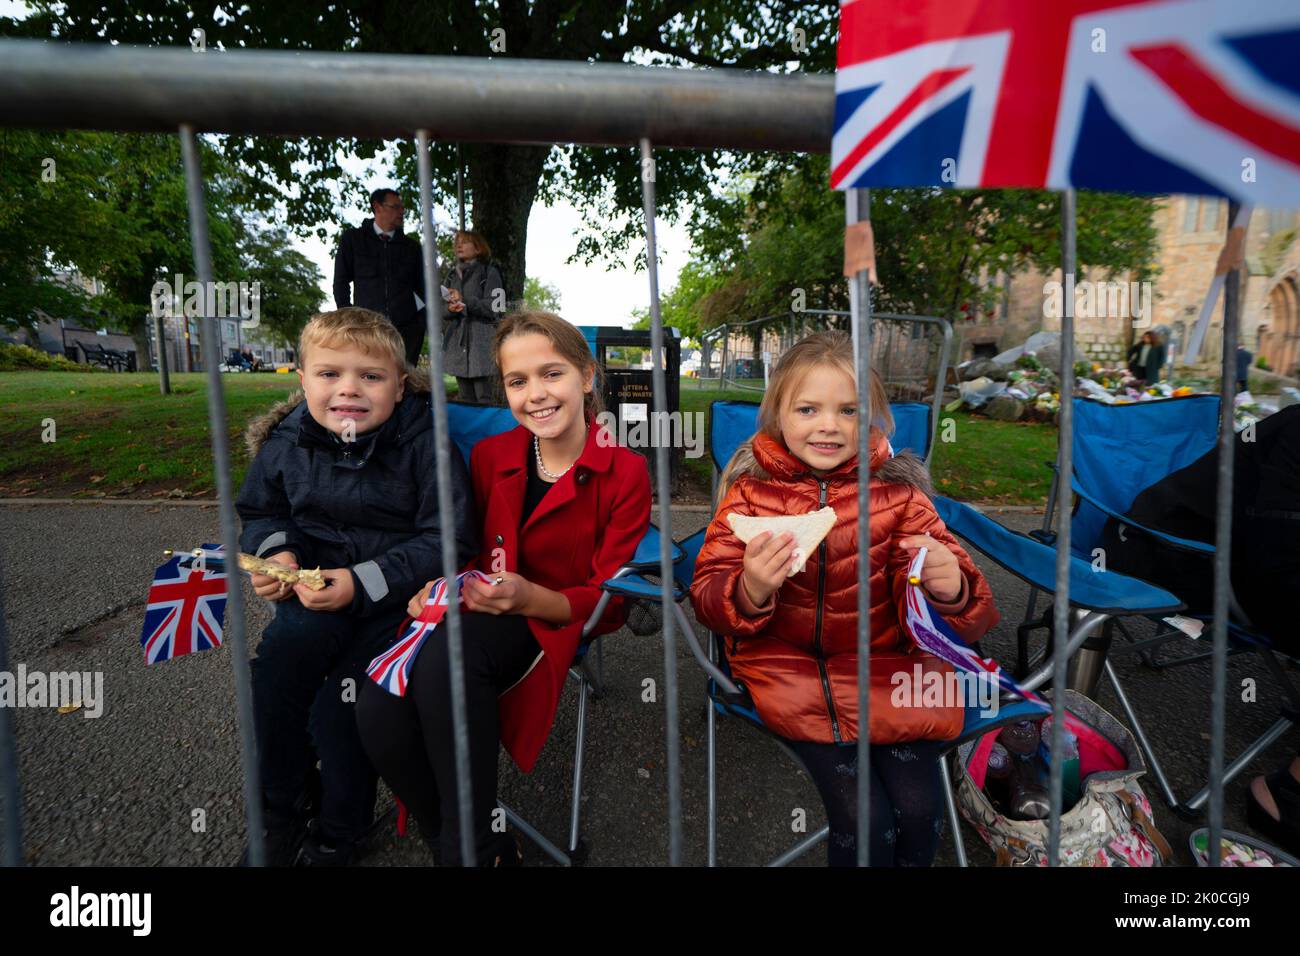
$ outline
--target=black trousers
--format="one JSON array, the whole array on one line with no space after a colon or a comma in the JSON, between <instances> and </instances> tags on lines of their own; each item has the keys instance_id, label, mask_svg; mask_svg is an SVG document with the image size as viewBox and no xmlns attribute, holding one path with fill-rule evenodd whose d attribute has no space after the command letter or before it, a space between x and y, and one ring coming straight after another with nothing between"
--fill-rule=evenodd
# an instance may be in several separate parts
<instances>
[{"instance_id":1,"label":"black trousers","mask_svg":"<svg viewBox=\"0 0 1300 956\"><path fill-rule=\"evenodd\" d=\"M462 863L447 639L441 627L424 644L415 662L405 698L392 695L368 679L358 699L357 718L361 740L376 769L416 818L427 838L438 837L444 866ZM524 617L465 612L461 615L473 812L472 824L478 862L490 862L501 836L492 828L497 802L497 774L500 740L497 697L525 675L541 652Z\"/></svg>"},{"instance_id":2,"label":"black trousers","mask_svg":"<svg viewBox=\"0 0 1300 956\"><path fill-rule=\"evenodd\" d=\"M941 775L937 761L946 744L940 741L918 741L870 746L870 769L868 775L870 788L869 861L870 867L928 867L933 863L942 829L944 804ZM859 774L856 745L828 744L787 740L809 773L823 801L830 830L827 846L828 867L856 866L857 801Z\"/></svg>"},{"instance_id":3,"label":"black trousers","mask_svg":"<svg viewBox=\"0 0 1300 956\"><path fill-rule=\"evenodd\" d=\"M346 613L308 610L294 597L277 604L275 618L265 630L250 665L263 800L270 817L287 820L318 755L322 790L318 821L325 835L336 840L354 840L372 823L378 776L367 758L356 729L355 702L366 679L365 668L373 657L392 642L405 613L401 608L376 617L362 619Z\"/></svg>"},{"instance_id":4,"label":"black trousers","mask_svg":"<svg viewBox=\"0 0 1300 956\"><path fill-rule=\"evenodd\" d=\"M407 362L413 368L417 366L422 352L427 329L427 323L424 312L419 312L418 318L398 327L399 332L404 342Z\"/></svg>"}]
</instances>

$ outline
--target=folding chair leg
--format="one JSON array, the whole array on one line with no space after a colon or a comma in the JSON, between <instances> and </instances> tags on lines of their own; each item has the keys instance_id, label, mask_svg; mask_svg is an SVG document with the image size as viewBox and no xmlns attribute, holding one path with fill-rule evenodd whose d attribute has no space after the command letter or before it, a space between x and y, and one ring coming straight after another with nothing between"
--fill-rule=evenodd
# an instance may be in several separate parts
<instances>
[{"instance_id":1,"label":"folding chair leg","mask_svg":"<svg viewBox=\"0 0 1300 956\"><path fill-rule=\"evenodd\" d=\"M1109 681L1117 699L1126 716L1137 743L1161 791L1163 798L1168 806L1177 809L1178 800L1155 754L1143 727L1111 663L1108 659L1104 665L1104 672Z\"/></svg>"},{"instance_id":2,"label":"folding chair leg","mask_svg":"<svg viewBox=\"0 0 1300 956\"><path fill-rule=\"evenodd\" d=\"M716 713L712 701L707 701L706 730L707 762L707 867L717 867L717 790L716 767Z\"/></svg>"},{"instance_id":3,"label":"folding chair leg","mask_svg":"<svg viewBox=\"0 0 1300 956\"><path fill-rule=\"evenodd\" d=\"M1279 717L1264 734L1248 747L1224 769L1223 781L1225 786L1237 776L1260 754L1294 726L1293 721L1285 717ZM1197 814L1207 801L1210 794L1209 783L1187 802L1186 809Z\"/></svg>"},{"instance_id":4,"label":"folding chair leg","mask_svg":"<svg viewBox=\"0 0 1300 956\"><path fill-rule=\"evenodd\" d=\"M949 825L952 831L957 862L957 866L964 868L968 866L967 858L960 826L960 820L956 804L952 778L948 763L948 755L944 754L939 757L939 764Z\"/></svg>"},{"instance_id":5,"label":"folding chair leg","mask_svg":"<svg viewBox=\"0 0 1300 956\"><path fill-rule=\"evenodd\" d=\"M1208 799L1210 791L1209 783L1185 803L1180 802L1175 794L1142 726L1111 664L1106 662L1105 672L1130 724L1136 740L1160 789L1166 803L1178 816L1189 820L1197 817ZM1235 779L1255 758L1296 724L1289 717L1283 716L1277 719L1266 732L1251 744L1225 768L1223 781L1225 785Z\"/></svg>"},{"instance_id":6,"label":"folding chair leg","mask_svg":"<svg viewBox=\"0 0 1300 956\"><path fill-rule=\"evenodd\" d=\"M586 707L589 684L583 679L579 684L577 728L573 779L570 834L568 847L570 854L576 852L578 845L579 821L583 769L585 750L585 729Z\"/></svg>"},{"instance_id":7,"label":"folding chair leg","mask_svg":"<svg viewBox=\"0 0 1300 956\"><path fill-rule=\"evenodd\" d=\"M498 801L498 805L505 814L507 819L526 837L562 866L571 866L573 860L522 818L519 814L505 804Z\"/></svg>"},{"instance_id":8,"label":"folding chair leg","mask_svg":"<svg viewBox=\"0 0 1300 956\"><path fill-rule=\"evenodd\" d=\"M829 826L825 825L815 833L807 837L796 845L767 864L768 867L783 867L797 859L818 845L829 839Z\"/></svg>"},{"instance_id":9,"label":"folding chair leg","mask_svg":"<svg viewBox=\"0 0 1300 956\"><path fill-rule=\"evenodd\" d=\"M1047 646L1050 648L1051 633L1050 635L1052 605L1049 601L1042 616L1038 618L1033 618L1028 613L1025 620L1017 627L1017 660L1015 672L1016 679L1020 679L1028 675L1030 671L1030 661L1029 638L1032 631L1040 629L1047 629L1049 633ZM1038 594L1036 589L1031 589L1034 595Z\"/></svg>"}]
</instances>

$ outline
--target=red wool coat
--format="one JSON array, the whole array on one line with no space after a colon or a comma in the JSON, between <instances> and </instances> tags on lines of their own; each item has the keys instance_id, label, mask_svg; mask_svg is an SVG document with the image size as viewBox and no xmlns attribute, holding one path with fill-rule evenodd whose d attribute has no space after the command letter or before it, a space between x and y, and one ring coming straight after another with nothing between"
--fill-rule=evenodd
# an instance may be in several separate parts
<instances>
[{"instance_id":1,"label":"red wool coat","mask_svg":"<svg viewBox=\"0 0 1300 956\"><path fill-rule=\"evenodd\" d=\"M598 441L599 428L592 422L585 447L574 466L549 490L521 530L520 521L527 482L527 456L533 455L532 434L523 427L478 441L471 456L471 476L479 514L483 516L482 550L473 567L489 575L505 569L567 597L572 610L572 622L561 627L530 618L530 629L544 653L530 671L498 699L502 743L523 772L530 772L548 736L583 627L600 600L600 586L631 558L649 525L651 498L648 470L643 457L606 439ZM627 614L621 599L611 599L592 636L621 628Z\"/></svg>"},{"instance_id":2,"label":"red wool coat","mask_svg":"<svg viewBox=\"0 0 1300 956\"><path fill-rule=\"evenodd\" d=\"M761 433L741 452L740 473L719 505L696 564L691 595L698 620L727 638L727 654L734 676L745 684L765 725L785 738L829 743L856 741L859 727L857 679L858 516L856 456L819 479L778 440ZM964 582L953 605L934 604L962 639L973 644L999 620L991 592L978 568L941 521L926 493L929 479L921 462L909 453L889 459L886 438L873 430L870 489L870 741L876 743L955 738L963 726L963 707L947 701L941 707L894 706L892 676L900 671L911 677L915 665L947 675L949 664L918 650L902 627L904 589L911 553L898 546L903 537L929 533L957 556ZM807 514L827 505L836 511L836 523L801 572L787 579L762 613L749 618L737 606L745 546L732 532L725 516L730 512L760 516Z\"/></svg>"}]
</instances>

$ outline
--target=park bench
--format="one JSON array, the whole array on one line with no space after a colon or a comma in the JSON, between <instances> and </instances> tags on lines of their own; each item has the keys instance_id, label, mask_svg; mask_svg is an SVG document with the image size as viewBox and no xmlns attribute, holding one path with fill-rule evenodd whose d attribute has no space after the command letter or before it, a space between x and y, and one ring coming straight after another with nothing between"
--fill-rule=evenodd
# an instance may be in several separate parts
<instances>
[{"instance_id":1,"label":"park bench","mask_svg":"<svg viewBox=\"0 0 1300 956\"><path fill-rule=\"evenodd\" d=\"M87 363L112 370L122 372L132 370L134 363L130 354L126 351L107 348L98 343L91 345L79 343Z\"/></svg>"}]
</instances>

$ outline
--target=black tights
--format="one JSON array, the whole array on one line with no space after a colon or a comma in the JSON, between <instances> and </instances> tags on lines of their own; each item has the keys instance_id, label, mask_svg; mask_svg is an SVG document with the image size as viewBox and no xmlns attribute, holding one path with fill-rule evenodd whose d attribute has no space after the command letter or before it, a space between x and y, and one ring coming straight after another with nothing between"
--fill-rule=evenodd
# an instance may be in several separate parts
<instances>
[{"instance_id":1,"label":"black tights","mask_svg":"<svg viewBox=\"0 0 1300 956\"><path fill-rule=\"evenodd\" d=\"M940 741L913 741L905 743L871 745L869 863L871 867L932 866L942 829L944 803L938 760L944 744ZM825 806L829 825L828 866L856 866L857 853L857 744L845 745L787 741L811 775Z\"/></svg>"},{"instance_id":2,"label":"black tights","mask_svg":"<svg viewBox=\"0 0 1300 956\"><path fill-rule=\"evenodd\" d=\"M461 855L447 639L441 626L425 643L417 656L405 698L392 695L367 678L356 705L359 734L373 765L415 817L426 837L439 839L443 865L460 865ZM499 747L498 697L526 673L540 652L525 617L465 612L461 613L474 830L478 862L490 864L502 836L492 831L493 813L497 806L497 775Z\"/></svg>"}]
</instances>

